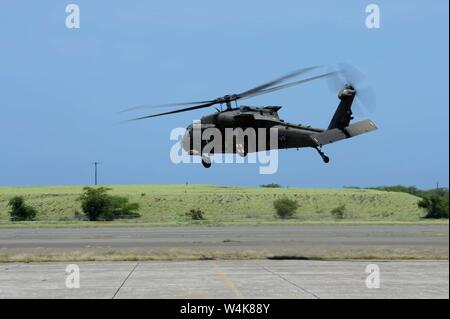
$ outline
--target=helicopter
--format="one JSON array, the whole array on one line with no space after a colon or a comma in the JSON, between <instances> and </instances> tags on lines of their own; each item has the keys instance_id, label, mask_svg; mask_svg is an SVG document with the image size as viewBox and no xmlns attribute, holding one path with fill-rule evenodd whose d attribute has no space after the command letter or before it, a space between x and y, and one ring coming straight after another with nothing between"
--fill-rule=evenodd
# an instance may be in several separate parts
<instances>
[{"instance_id":1,"label":"helicopter","mask_svg":"<svg viewBox=\"0 0 450 319\"><path fill-rule=\"evenodd\" d=\"M351 124L353 118L352 105L358 93L354 83L348 79L353 74L358 74L357 78L362 76L356 70L347 66L340 70L330 70L321 74L286 83L287 80L303 75L319 68L319 66L314 66L297 70L281 77L237 94L229 94L215 99L193 102L175 103L155 105L143 105L124 110L129 111L152 107L162 107L189 106L165 112L134 118L128 121L135 121L211 107L220 104L215 113L204 115L196 125L189 125L181 141L182 148L191 156L201 156L201 163L206 168L211 167L211 155L215 154L236 153L243 157L250 153L266 150L300 148L315 148L325 164L331 160L323 151L323 146L332 143L376 130L377 126L369 119ZM282 107L273 105L261 106L254 106L238 105L238 101L284 89L320 79L332 77L338 81L339 88L337 96L340 101L334 114L331 119L327 128L316 128L309 125L295 124L287 122L280 118L279 111ZM247 136L243 136L248 129L253 129L257 136L275 129L277 134L275 146L269 139L269 135L264 134L265 141L257 146L252 143L245 143ZM205 146L212 141L207 138L201 139L200 143L195 143L194 138L197 129L202 137L204 132L212 129L216 129L220 133L219 147L210 148L205 152ZM226 140L226 130L241 128L239 132L230 139Z\"/></svg>"}]
</instances>

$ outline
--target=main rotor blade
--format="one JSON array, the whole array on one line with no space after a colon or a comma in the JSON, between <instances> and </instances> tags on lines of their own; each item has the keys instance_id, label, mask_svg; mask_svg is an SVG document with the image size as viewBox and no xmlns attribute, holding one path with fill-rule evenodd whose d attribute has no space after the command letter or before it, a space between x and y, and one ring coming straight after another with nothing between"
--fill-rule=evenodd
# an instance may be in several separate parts
<instances>
[{"instance_id":1,"label":"main rotor blade","mask_svg":"<svg viewBox=\"0 0 450 319\"><path fill-rule=\"evenodd\" d=\"M243 98L247 98L247 96L252 96L256 93L262 91L291 78L318 68L321 66L312 66L314 67L303 68L292 72L286 75L271 81L248 90L236 95L230 95L228 102L236 100ZM214 104L225 103L228 101L221 97L213 100L209 100L193 102L170 103L160 104L147 104L141 105L126 109L120 112L126 112L138 110L151 108L166 107L170 107L192 105L212 103Z\"/></svg>"},{"instance_id":2,"label":"main rotor blade","mask_svg":"<svg viewBox=\"0 0 450 319\"><path fill-rule=\"evenodd\" d=\"M319 68L319 66L312 66L314 67L310 67L297 70L290 73L286 75L266 83L253 88L249 90L243 92L239 94L237 94L237 98L240 99L240 98L244 98L257 92L261 91L284 81L291 78L310 71Z\"/></svg>"},{"instance_id":3,"label":"main rotor blade","mask_svg":"<svg viewBox=\"0 0 450 319\"><path fill-rule=\"evenodd\" d=\"M293 82L288 83L256 92L252 94L246 96L242 99L245 99L260 95L269 93L283 89L295 86L315 80L322 78L327 77L336 73L337 72L329 72L324 74L316 76L301 80Z\"/></svg>"},{"instance_id":4,"label":"main rotor blade","mask_svg":"<svg viewBox=\"0 0 450 319\"><path fill-rule=\"evenodd\" d=\"M155 117L172 114L184 112L208 107L213 105L217 103L214 101L212 102L203 104L187 108L180 109L167 112L150 115L131 119L128 121L135 121L150 118Z\"/></svg>"},{"instance_id":5,"label":"main rotor blade","mask_svg":"<svg viewBox=\"0 0 450 319\"><path fill-rule=\"evenodd\" d=\"M158 104L145 104L129 108L122 111L120 112L128 112L138 110L151 108L168 107L181 106L192 105L209 103L215 101L213 100L207 100L205 101L189 102L185 102Z\"/></svg>"}]
</instances>

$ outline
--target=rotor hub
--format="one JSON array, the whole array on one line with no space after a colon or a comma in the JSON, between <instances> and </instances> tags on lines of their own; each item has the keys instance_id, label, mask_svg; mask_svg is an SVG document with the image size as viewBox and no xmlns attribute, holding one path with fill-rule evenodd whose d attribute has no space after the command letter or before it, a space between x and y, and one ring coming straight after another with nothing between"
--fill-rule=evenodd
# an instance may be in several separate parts
<instances>
[{"instance_id":1,"label":"rotor hub","mask_svg":"<svg viewBox=\"0 0 450 319\"><path fill-rule=\"evenodd\" d=\"M339 99L342 99L348 97L352 97L356 95L356 91L354 87L350 84L346 84L342 90L340 91L338 95Z\"/></svg>"}]
</instances>

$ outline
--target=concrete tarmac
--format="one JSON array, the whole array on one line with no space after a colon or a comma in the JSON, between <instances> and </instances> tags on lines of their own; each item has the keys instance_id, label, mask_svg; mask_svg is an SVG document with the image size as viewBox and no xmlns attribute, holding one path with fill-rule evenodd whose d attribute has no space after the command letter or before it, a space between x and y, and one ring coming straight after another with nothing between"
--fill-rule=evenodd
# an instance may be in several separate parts
<instances>
[{"instance_id":1,"label":"concrete tarmac","mask_svg":"<svg viewBox=\"0 0 450 319\"><path fill-rule=\"evenodd\" d=\"M0 298L194 298L361 298L449 298L449 261L318 261L296 260L252 260L238 261L131 262L77 262L80 272L80 288L67 288L66 283L67 278L66 269L69 263L25 263L0 264ZM368 289L366 268L369 264L375 264L379 271L379 289L374 280Z\"/></svg>"}]
</instances>

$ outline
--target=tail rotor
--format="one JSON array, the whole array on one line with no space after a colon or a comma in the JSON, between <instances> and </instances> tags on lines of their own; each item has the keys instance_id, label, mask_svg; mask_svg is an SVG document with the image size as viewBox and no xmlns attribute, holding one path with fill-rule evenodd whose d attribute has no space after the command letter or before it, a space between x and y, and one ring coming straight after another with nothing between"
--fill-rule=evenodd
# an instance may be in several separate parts
<instances>
[{"instance_id":1,"label":"tail rotor","mask_svg":"<svg viewBox=\"0 0 450 319\"><path fill-rule=\"evenodd\" d=\"M356 113L374 113L376 109L376 98L375 91L370 86L364 85L365 77L363 73L354 67L340 62L335 68L332 76L327 77L327 83L330 90L334 93L340 94L346 89L350 88L356 91L355 99L356 109Z\"/></svg>"}]
</instances>

